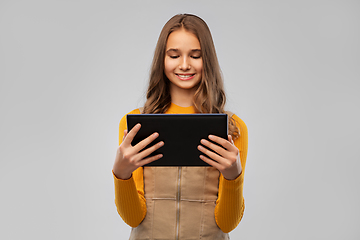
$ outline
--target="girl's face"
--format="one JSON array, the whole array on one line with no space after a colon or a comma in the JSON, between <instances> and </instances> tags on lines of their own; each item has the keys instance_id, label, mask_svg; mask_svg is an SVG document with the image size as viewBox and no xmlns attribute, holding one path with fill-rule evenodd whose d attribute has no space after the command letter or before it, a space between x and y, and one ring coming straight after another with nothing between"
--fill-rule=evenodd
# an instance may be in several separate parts
<instances>
[{"instance_id":1,"label":"girl's face","mask_svg":"<svg viewBox=\"0 0 360 240\"><path fill-rule=\"evenodd\" d=\"M195 93L202 76L202 72L203 66L199 40L197 38L194 34L183 29L174 31L170 34L167 41L165 57L165 74L170 81L170 90L172 94L186 90Z\"/></svg>"}]
</instances>

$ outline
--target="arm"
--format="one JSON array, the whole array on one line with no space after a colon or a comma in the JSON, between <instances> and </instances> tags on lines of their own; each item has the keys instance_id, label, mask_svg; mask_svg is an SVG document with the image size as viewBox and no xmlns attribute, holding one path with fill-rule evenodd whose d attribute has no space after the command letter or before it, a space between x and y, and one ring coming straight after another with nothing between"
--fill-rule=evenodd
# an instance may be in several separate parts
<instances>
[{"instance_id":1,"label":"arm","mask_svg":"<svg viewBox=\"0 0 360 240\"><path fill-rule=\"evenodd\" d=\"M215 218L218 225L224 232L229 232L236 228L242 218L245 206L244 204L243 191L244 172L246 163L247 152L248 148L248 132L245 123L235 115L233 117L238 125L240 129L240 137L234 141L235 146L239 149L242 172L236 179L232 180L226 180L221 173L219 184L219 195L216 206L215 211Z\"/></svg>"},{"instance_id":2,"label":"arm","mask_svg":"<svg viewBox=\"0 0 360 240\"><path fill-rule=\"evenodd\" d=\"M114 179L115 191L115 204L117 208L118 213L124 221L127 224L132 227L137 227L142 221L145 217L146 213L146 201L144 195L143 185L143 181L142 177L143 175L142 168L138 168L138 169L134 171L132 177L127 180L123 180L116 177L113 172Z\"/></svg>"},{"instance_id":3,"label":"arm","mask_svg":"<svg viewBox=\"0 0 360 240\"><path fill-rule=\"evenodd\" d=\"M233 160L227 162L221 163L221 159L215 159L219 156L214 155L213 159L214 159L221 164L219 164L209 159L202 159L205 161L217 168L218 168L221 173L219 181L219 193L214 213L216 222L220 229L224 232L230 232L238 225L242 218L244 210L243 186L245 166L246 162L248 143L248 134L246 124L234 114L233 117L237 124L240 130L240 137L233 142L229 138L229 142L224 144L229 152L223 152L218 154L223 157L228 156L229 159L233 158ZM228 145L230 141L239 151ZM236 161L234 156L236 153ZM219 152L224 150L218 150ZM225 168L224 165L228 165Z\"/></svg>"},{"instance_id":4,"label":"arm","mask_svg":"<svg viewBox=\"0 0 360 240\"><path fill-rule=\"evenodd\" d=\"M152 135L135 146L131 146L132 137L136 134L137 131L134 132L130 131L128 135L126 131L127 125L125 115L120 121L119 132L119 146L117 150L117 154L114 165L113 171L115 190L115 203L119 214L125 222L132 227L138 226L144 218L146 214L146 201L144 195L143 170L141 166L151 161L158 159L159 156L156 157L146 158L147 155L156 149L152 147L139 153L139 151L155 138ZM137 114L141 112L137 109L128 114Z\"/></svg>"}]
</instances>

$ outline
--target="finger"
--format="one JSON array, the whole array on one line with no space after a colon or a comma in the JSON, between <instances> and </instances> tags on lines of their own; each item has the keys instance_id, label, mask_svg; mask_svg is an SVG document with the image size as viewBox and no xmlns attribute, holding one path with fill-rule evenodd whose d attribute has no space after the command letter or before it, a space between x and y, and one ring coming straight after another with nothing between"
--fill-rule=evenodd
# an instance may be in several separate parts
<instances>
[{"instance_id":1,"label":"finger","mask_svg":"<svg viewBox=\"0 0 360 240\"><path fill-rule=\"evenodd\" d=\"M224 158L223 158L217 154L207 149L200 145L198 145L198 150L199 150L205 154L213 160L218 162L220 163L224 162Z\"/></svg>"},{"instance_id":2,"label":"finger","mask_svg":"<svg viewBox=\"0 0 360 240\"><path fill-rule=\"evenodd\" d=\"M226 149L230 151L233 150L235 150L233 145L228 141L227 140L217 136L213 135L208 135L209 139L219 144L225 148Z\"/></svg>"},{"instance_id":3,"label":"finger","mask_svg":"<svg viewBox=\"0 0 360 240\"><path fill-rule=\"evenodd\" d=\"M129 131L127 135L124 139L124 142L127 144L131 144L132 141L135 136L140 129L141 128L141 124L139 123L137 124Z\"/></svg>"},{"instance_id":4,"label":"finger","mask_svg":"<svg viewBox=\"0 0 360 240\"><path fill-rule=\"evenodd\" d=\"M221 165L217 162L212 160L213 159L210 159L207 157L203 155L198 156L200 157L200 159L212 166L219 170L221 169Z\"/></svg>"},{"instance_id":5,"label":"finger","mask_svg":"<svg viewBox=\"0 0 360 240\"><path fill-rule=\"evenodd\" d=\"M139 167L141 167L147 164L157 160L163 157L163 155L161 154L159 154L157 155L143 159L139 162Z\"/></svg>"},{"instance_id":6,"label":"finger","mask_svg":"<svg viewBox=\"0 0 360 240\"><path fill-rule=\"evenodd\" d=\"M139 153L137 157L139 160L142 159L146 158L149 155L164 145L164 142L162 141L158 143Z\"/></svg>"},{"instance_id":7,"label":"finger","mask_svg":"<svg viewBox=\"0 0 360 240\"><path fill-rule=\"evenodd\" d=\"M224 149L225 148L219 146L204 139L203 139L199 142L205 146L209 148L220 155L224 157L226 157L226 156L228 152L228 151Z\"/></svg>"},{"instance_id":8,"label":"finger","mask_svg":"<svg viewBox=\"0 0 360 240\"><path fill-rule=\"evenodd\" d=\"M134 150L137 152L139 152L152 142L159 136L159 134L155 132L156 133L151 134L151 135L144 139L134 146Z\"/></svg>"}]
</instances>

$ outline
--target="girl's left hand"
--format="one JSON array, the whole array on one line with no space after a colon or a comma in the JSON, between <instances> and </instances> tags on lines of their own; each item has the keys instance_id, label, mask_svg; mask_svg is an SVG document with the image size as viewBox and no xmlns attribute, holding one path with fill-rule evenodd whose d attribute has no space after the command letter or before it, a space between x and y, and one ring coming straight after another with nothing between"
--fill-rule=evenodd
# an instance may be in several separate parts
<instances>
[{"instance_id":1,"label":"girl's left hand","mask_svg":"<svg viewBox=\"0 0 360 240\"><path fill-rule=\"evenodd\" d=\"M225 179L232 180L236 178L241 174L242 170L240 159L240 154L238 148L234 144L231 135L228 135L228 141L222 138L213 135L209 135L209 139L217 143L223 147L223 148L211 142L204 139L201 140L201 144L202 144L212 150L212 151L209 150L200 145L199 144L198 149L205 154L211 158L209 158L203 155L200 155L200 159L212 166L216 168L221 172Z\"/></svg>"}]
</instances>

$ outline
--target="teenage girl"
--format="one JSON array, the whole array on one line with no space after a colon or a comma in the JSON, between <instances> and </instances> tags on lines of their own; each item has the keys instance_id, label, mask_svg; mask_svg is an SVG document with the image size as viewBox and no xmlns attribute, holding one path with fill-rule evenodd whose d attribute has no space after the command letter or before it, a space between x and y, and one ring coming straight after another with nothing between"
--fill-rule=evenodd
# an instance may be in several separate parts
<instances>
[{"instance_id":1,"label":"teenage girl","mask_svg":"<svg viewBox=\"0 0 360 240\"><path fill-rule=\"evenodd\" d=\"M199 158L213 167L142 167L148 163L160 159L163 155L147 156L167 143L161 142L145 150L140 151L158 137L158 133L154 133L136 145L131 145L132 140L141 127L139 123L127 133L126 115L120 120L119 141L120 145L117 150L113 171L115 186L115 201L118 213L126 223L132 227L130 239L229 239L228 232L232 231L239 223L243 215L244 209L243 184L248 142L247 128L243 121L235 115L229 114L229 135L227 140L210 134L209 139L223 146L218 146L203 138L199 144L198 148L203 154ZM180 14L174 16L166 23L161 32L158 40L153 59L147 96L147 100L143 108L134 110L128 114L150 113L165 114L225 113L224 107L226 99L220 70L211 34L207 24L199 17L189 14ZM179 151L187 151L179 146ZM210 151L202 146L209 147Z\"/></svg>"}]
</instances>

